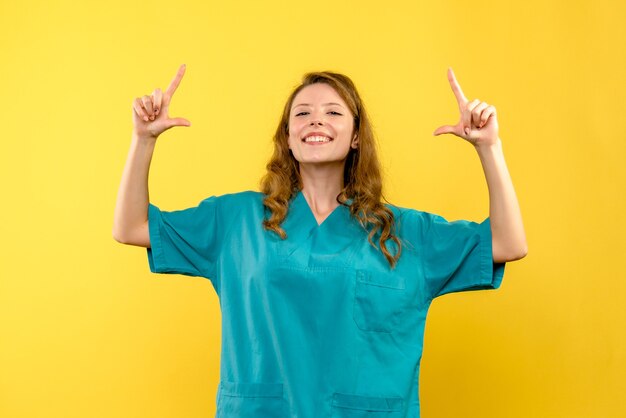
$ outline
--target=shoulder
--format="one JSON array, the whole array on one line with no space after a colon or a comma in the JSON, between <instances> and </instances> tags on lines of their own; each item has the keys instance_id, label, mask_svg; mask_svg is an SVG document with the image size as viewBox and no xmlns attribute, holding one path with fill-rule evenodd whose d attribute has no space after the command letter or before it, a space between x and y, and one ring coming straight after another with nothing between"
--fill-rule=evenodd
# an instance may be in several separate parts
<instances>
[{"instance_id":1,"label":"shoulder","mask_svg":"<svg viewBox=\"0 0 626 418\"><path fill-rule=\"evenodd\" d=\"M264 207L263 202L265 195L256 191L249 190L209 197L204 201L214 201L218 215L222 221L240 223L246 219L258 221L264 217Z\"/></svg>"},{"instance_id":2,"label":"shoulder","mask_svg":"<svg viewBox=\"0 0 626 418\"><path fill-rule=\"evenodd\" d=\"M454 225L457 223L451 223L442 216L431 212L387 204L385 205L391 210L394 215L396 234L403 239L411 242L416 245L427 241L434 234L438 234L441 229L450 225Z\"/></svg>"},{"instance_id":3,"label":"shoulder","mask_svg":"<svg viewBox=\"0 0 626 418\"><path fill-rule=\"evenodd\" d=\"M218 200L221 206L240 207L244 206L263 204L263 200L265 196L263 193L250 190L238 192L225 194L217 196L211 196L206 199L214 199Z\"/></svg>"},{"instance_id":4,"label":"shoulder","mask_svg":"<svg viewBox=\"0 0 626 418\"><path fill-rule=\"evenodd\" d=\"M393 205L394 204L385 203L385 206L393 213L395 221L399 223L414 223L426 224L431 222L435 220L445 219L439 215L430 212L409 208Z\"/></svg>"}]
</instances>

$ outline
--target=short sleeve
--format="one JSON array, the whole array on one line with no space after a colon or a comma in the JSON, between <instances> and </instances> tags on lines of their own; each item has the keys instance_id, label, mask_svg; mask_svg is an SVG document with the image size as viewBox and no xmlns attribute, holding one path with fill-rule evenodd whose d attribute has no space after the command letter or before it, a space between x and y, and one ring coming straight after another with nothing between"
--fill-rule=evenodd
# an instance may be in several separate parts
<instances>
[{"instance_id":1,"label":"short sleeve","mask_svg":"<svg viewBox=\"0 0 626 418\"><path fill-rule=\"evenodd\" d=\"M212 196L200 202L198 206L176 211L163 211L150 202L148 212L148 222L151 247L147 249L150 271L154 273L169 273L203 277L214 279L216 261L220 248L220 231L218 219L218 213L219 197Z\"/></svg>"},{"instance_id":2,"label":"short sleeve","mask_svg":"<svg viewBox=\"0 0 626 418\"><path fill-rule=\"evenodd\" d=\"M492 239L490 219L486 218L482 223L463 220L449 222L439 215L424 213L422 256L424 267L424 274L433 299L437 297L448 293L499 288L504 274L505 263L494 263L492 251Z\"/></svg>"}]
</instances>

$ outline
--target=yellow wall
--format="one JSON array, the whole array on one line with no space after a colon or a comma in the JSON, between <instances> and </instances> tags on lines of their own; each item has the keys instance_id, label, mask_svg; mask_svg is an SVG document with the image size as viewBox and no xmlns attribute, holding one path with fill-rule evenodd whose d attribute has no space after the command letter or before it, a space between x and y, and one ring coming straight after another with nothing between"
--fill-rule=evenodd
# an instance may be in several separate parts
<instances>
[{"instance_id":1,"label":"yellow wall","mask_svg":"<svg viewBox=\"0 0 626 418\"><path fill-rule=\"evenodd\" d=\"M159 139L150 176L150 199L167 211L192 206L209 195L256 188L272 146L270 140L287 94L306 70L327 69L347 73L359 87L376 126L389 201L457 219L483 220L488 213L488 195L478 156L470 145L455 136L431 136L436 126L457 121L456 104L446 78L446 68L451 65L468 98L479 98L497 106L505 155L518 194L528 237L529 256L509 265L499 291L453 294L437 299L428 316L421 380L422 414L426 418L466 417L624 417L626 290L624 229L625 196L625 4L621 1L442 2L249 1L238 4L222 1L82 2L42 1L0 3L0 170L2 202L0 209L0 416L4 418L213 417L219 373L220 312L217 297L207 279L150 274L144 248L120 245L111 236L115 200L130 141L132 99L167 86L181 62L188 70L172 102L171 113L191 120L192 128L173 128Z\"/></svg>"}]
</instances>

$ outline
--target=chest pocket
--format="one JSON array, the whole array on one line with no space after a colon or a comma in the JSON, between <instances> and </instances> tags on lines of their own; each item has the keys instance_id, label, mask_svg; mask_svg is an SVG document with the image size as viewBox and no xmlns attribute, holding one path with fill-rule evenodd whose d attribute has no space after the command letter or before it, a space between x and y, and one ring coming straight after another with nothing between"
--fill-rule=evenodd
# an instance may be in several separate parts
<instances>
[{"instance_id":1,"label":"chest pocket","mask_svg":"<svg viewBox=\"0 0 626 418\"><path fill-rule=\"evenodd\" d=\"M283 384L277 383L239 383L222 381L219 385L218 393L216 417L223 418L257 417L278 418L283 418L287 416L286 411L286 404L283 394Z\"/></svg>"},{"instance_id":2,"label":"chest pocket","mask_svg":"<svg viewBox=\"0 0 626 418\"><path fill-rule=\"evenodd\" d=\"M398 322L406 304L405 277L400 275L390 273L356 270L355 283L353 314L354 321L360 330L373 332L393 332Z\"/></svg>"}]
</instances>

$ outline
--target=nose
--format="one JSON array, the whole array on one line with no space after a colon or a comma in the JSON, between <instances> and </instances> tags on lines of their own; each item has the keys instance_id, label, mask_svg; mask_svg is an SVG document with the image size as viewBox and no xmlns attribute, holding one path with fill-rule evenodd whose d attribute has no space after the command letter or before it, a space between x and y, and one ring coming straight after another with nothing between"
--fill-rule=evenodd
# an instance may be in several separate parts
<instances>
[{"instance_id":1,"label":"nose","mask_svg":"<svg viewBox=\"0 0 626 418\"><path fill-rule=\"evenodd\" d=\"M311 112L310 119L310 126L319 125L321 125L320 126L324 124L324 115L323 111L318 111L316 110Z\"/></svg>"}]
</instances>

